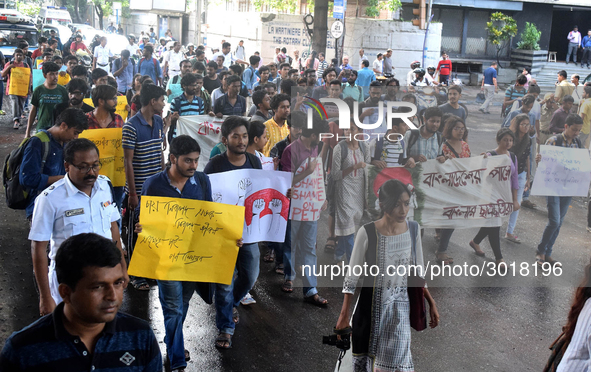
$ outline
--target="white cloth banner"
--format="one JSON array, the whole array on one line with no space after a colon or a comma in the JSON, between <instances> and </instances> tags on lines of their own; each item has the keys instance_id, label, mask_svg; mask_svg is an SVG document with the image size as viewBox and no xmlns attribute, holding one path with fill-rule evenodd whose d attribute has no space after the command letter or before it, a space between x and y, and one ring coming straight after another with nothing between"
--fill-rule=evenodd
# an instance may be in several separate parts
<instances>
[{"instance_id":1,"label":"white cloth banner","mask_svg":"<svg viewBox=\"0 0 591 372\"><path fill-rule=\"evenodd\" d=\"M535 178L534 178L531 195L556 196L580 196L587 197L591 180L591 161L588 149L567 148L554 146L544 145L540 147L541 160L537 167Z\"/></svg>"},{"instance_id":2,"label":"white cloth banner","mask_svg":"<svg viewBox=\"0 0 591 372\"><path fill-rule=\"evenodd\" d=\"M415 189L416 205L413 218L423 227L434 228L464 228L501 226L503 217L510 215L513 210L511 186L511 159L507 156L503 155L485 158L482 156L458 159L451 159L441 163L435 160L419 163L415 168L409 169L402 167L380 169L373 166L368 167L369 188L368 193L368 204L370 213L375 217L379 215L377 195L379 189L388 179L397 179L406 184L412 183Z\"/></svg>"},{"instance_id":3,"label":"white cloth banner","mask_svg":"<svg viewBox=\"0 0 591 372\"><path fill-rule=\"evenodd\" d=\"M221 126L225 118L220 119L206 115L191 115L189 116L180 116L177 123L177 135L188 135L193 138L199 143L201 150L198 166L197 170L202 172L209 160L209 156L214 146L221 142Z\"/></svg>"},{"instance_id":4,"label":"white cloth banner","mask_svg":"<svg viewBox=\"0 0 591 372\"><path fill-rule=\"evenodd\" d=\"M253 243L262 241L273 242L284 242L289 208L289 200L286 195L292 183L292 174L288 172L272 171L253 169L242 169L232 171L212 174L208 175L212 186L212 196L214 202L234 205L245 206L245 222L242 239L244 243Z\"/></svg>"},{"instance_id":5,"label":"white cloth banner","mask_svg":"<svg viewBox=\"0 0 591 372\"><path fill-rule=\"evenodd\" d=\"M292 190L292 195L290 215L290 219L297 221L317 221L320 217L321 208L326 200L326 196L324 184L322 161L321 157L317 157L316 167L313 172L301 181L295 184ZM298 175L305 171L310 165L309 159L301 164L295 173Z\"/></svg>"}]
</instances>

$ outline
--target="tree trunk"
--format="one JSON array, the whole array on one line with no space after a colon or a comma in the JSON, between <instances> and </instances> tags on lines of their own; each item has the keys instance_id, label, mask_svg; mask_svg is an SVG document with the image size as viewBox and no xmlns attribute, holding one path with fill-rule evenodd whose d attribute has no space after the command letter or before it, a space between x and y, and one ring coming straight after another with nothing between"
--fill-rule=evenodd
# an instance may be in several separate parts
<instances>
[{"instance_id":1,"label":"tree trunk","mask_svg":"<svg viewBox=\"0 0 591 372\"><path fill-rule=\"evenodd\" d=\"M94 7L98 17L99 23L99 29L102 30L103 30L103 17L104 13L101 5L99 4L100 5L95 5Z\"/></svg>"},{"instance_id":2,"label":"tree trunk","mask_svg":"<svg viewBox=\"0 0 591 372\"><path fill-rule=\"evenodd\" d=\"M84 23L81 19L79 11L79 6L80 0L76 0L75 3L74 9L75 11L75 18L77 23Z\"/></svg>"},{"instance_id":3,"label":"tree trunk","mask_svg":"<svg viewBox=\"0 0 591 372\"><path fill-rule=\"evenodd\" d=\"M327 35L328 27L327 29L328 7L328 0L315 0L314 19L312 41L312 50L318 53L326 53Z\"/></svg>"}]
</instances>

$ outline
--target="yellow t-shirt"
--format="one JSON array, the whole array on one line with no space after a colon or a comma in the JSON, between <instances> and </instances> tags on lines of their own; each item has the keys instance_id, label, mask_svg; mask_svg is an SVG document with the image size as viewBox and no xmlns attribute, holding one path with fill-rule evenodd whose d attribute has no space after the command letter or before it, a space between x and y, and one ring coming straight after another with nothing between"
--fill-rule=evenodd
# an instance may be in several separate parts
<instances>
[{"instance_id":1,"label":"yellow t-shirt","mask_svg":"<svg viewBox=\"0 0 591 372\"><path fill-rule=\"evenodd\" d=\"M582 134L589 134L591 130L591 99L585 99L581 101L578 114L582 116L583 113L585 116L583 122L583 126L581 130Z\"/></svg>"},{"instance_id":2,"label":"yellow t-shirt","mask_svg":"<svg viewBox=\"0 0 591 372\"><path fill-rule=\"evenodd\" d=\"M70 75L66 72L65 76L58 75L58 85L64 86L69 83L71 79Z\"/></svg>"},{"instance_id":3,"label":"yellow t-shirt","mask_svg":"<svg viewBox=\"0 0 591 372\"><path fill-rule=\"evenodd\" d=\"M268 141L263 149L263 154L268 158L270 154L270 151L276 143L286 138L289 133L289 128L286 121L284 125L280 127L278 125L274 120L274 118L272 118L264 123L266 127L267 131L267 135Z\"/></svg>"}]
</instances>

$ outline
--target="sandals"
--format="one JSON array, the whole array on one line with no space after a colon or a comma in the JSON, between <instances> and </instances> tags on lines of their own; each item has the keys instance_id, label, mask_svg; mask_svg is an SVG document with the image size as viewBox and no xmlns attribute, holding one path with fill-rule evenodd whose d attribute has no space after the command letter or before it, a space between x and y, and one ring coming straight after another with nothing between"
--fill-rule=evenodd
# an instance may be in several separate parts
<instances>
[{"instance_id":1,"label":"sandals","mask_svg":"<svg viewBox=\"0 0 591 372\"><path fill-rule=\"evenodd\" d=\"M550 257L546 257L544 261L550 263L551 266L562 267L562 265L559 261L555 260L554 259Z\"/></svg>"},{"instance_id":2,"label":"sandals","mask_svg":"<svg viewBox=\"0 0 591 372\"><path fill-rule=\"evenodd\" d=\"M541 267L545 261L544 256L542 255L537 254L536 257L535 261L537 265Z\"/></svg>"},{"instance_id":3,"label":"sandals","mask_svg":"<svg viewBox=\"0 0 591 372\"><path fill-rule=\"evenodd\" d=\"M134 278L130 280L130 284L137 290L142 291L149 291L150 287L146 279L142 278L134 277Z\"/></svg>"},{"instance_id":4,"label":"sandals","mask_svg":"<svg viewBox=\"0 0 591 372\"><path fill-rule=\"evenodd\" d=\"M293 291L293 282L288 280L286 280L283 284L281 288L282 291L286 293L292 293Z\"/></svg>"},{"instance_id":5,"label":"sandals","mask_svg":"<svg viewBox=\"0 0 591 372\"><path fill-rule=\"evenodd\" d=\"M280 264L275 267L275 273L279 275L284 275L284 265L282 264Z\"/></svg>"},{"instance_id":6,"label":"sandals","mask_svg":"<svg viewBox=\"0 0 591 372\"><path fill-rule=\"evenodd\" d=\"M239 314L238 309L237 307L233 307L232 314L232 319L235 324L238 324L239 322Z\"/></svg>"},{"instance_id":7,"label":"sandals","mask_svg":"<svg viewBox=\"0 0 591 372\"><path fill-rule=\"evenodd\" d=\"M328 305L328 301L325 299L319 296L319 294L315 294L315 295L307 297L304 297L304 301L311 304L321 307L327 306Z\"/></svg>"},{"instance_id":8,"label":"sandals","mask_svg":"<svg viewBox=\"0 0 591 372\"><path fill-rule=\"evenodd\" d=\"M328 237L324 248L325 251L334 251L337 244L337 240L336 235L335 237ZM332 240L332 244L331 242Z\"/></svg>"},{"instance_id":9,"label":"sandals","mask_svg":"<svg viewBox=\"0 0 591 372\"><path fill-rule=\"evenodd\" d=\"M232 346L232 335L224 333L220 333L216 339L215 340L215 347L219 349L230 349Z\"/></svg>"},{"instance_id":10,"label":"sandals","mask_svg":"<svg viewBox=\"0 0 591 372\"><path fill-rule=\"evenodd\" d=\"M190 361L190 355L189 351L185 349L184 351L185 361Z\"/></svg>"},{"instance_id":11,"label":"sandals","mask_svg":"<svg viewBox=\"0 0 591 372\"><path fill-rule=\"evenodd\" d=\"M275 260L275 253L273 249L269 249L263 258L263 261L269 263L274 262Z\"/></svg>"},{"instance_id":12,"label":"sandals","mask_svg":"<svg viewBox=\"0 0 591 372\"><path fill-rule=\"evenodd\" d=\"M482 257L484 257L486 253L481 250L479 245L473 242L473 240L472 239L469 243L470 247L472 247L474 250L476 255Z\"/></svg>"},{"instance_id":13,"label":"sandals","mask_svg":"<svg viewBox=\"0 0 591 372\"><path fill-rule=\"evenodd\" d=\"M519 244L521 243L521 240L517 237L518 236L513 234L507 233L506 232L505 239L506 239L514 243Z\"/></svg>"},{"instance_id":14,"label":"sandals","mask_svg":"<svg viewBox=\"0 0 591 372\"><path fill-rule=\"evenodd\" d=\"M442 264L449 265L453 264L454 261L452 257L448 256L445 252L436 252L436 260L438 264Z\"/></svg>"}]
</instances>

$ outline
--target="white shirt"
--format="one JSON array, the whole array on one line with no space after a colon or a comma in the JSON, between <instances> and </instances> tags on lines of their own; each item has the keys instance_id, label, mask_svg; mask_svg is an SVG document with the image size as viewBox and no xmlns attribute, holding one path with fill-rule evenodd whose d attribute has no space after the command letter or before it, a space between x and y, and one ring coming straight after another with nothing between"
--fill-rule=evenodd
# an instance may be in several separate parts
<instances>
[{"instance_id":1,"label":"white shirt","mask_svg":"<svg viewBox=\"0 0 591 372\"><path fill-rule=\"evenodd\" d=\"M413 71L412 69L407 75L407 86L411 86L411 83L416 80L416 76Z\"/></svg>"},{"instance_id":2,"label":"white shirt","mask_svg":"<svg viewBox=\"0 0 591 372\"><path fill-rule=\"evenodd\" d=\"M120 215L114 201L107 177L99 175L92 189L90 197L75 186L67 176L51 185L36 198L32 219L32 225L28 239L34 241L50 241L49 257L52 263L50 267L49 275L50 287L52 296L57 303L62 302L59 295L57 278L55 274L55 259L57 251L62 243L69 237L83 233L95 233L108 239L112 239L111 228L111 223L120 220Z\"/></svg>"},{"instance_id":3,"label":"white shirt","mask_svg":"<svg viewBox=\"0 0 591 372\"><path fill-rule=\"evenodd\" d=\"M360 71L363 67L362 62L364 60L368 60L368 58L364 55L360 57L359 64L359 69Z\"/></svg>"},{"instance_id":4,"label":"white shirt","mask_svg":"<svg viewBox=\"0 0 591 372\"><path fill-rule=\"evenodd\" d=\"M131 56L136 55L137 55L137 51L139 50L139 46L137 46L136 44L130 45L129 43L126 47L126 51L127 50L130 52Z\"/></svg>"},{"instance_id":5,"label":"white shirt","mask_svg":"<svg viewBox=\"0 0 591 372\"><path fill-rule=\"evenodd\" d=\"M570 372L574 371L581 372L587 372L591 371L591 301L587 299L584 306L579 315L573 335L569 345L566 350L560 363L557 368L557 372Z\"/></svg>"},{"instance_id":6,"label":"white shirt","mask_svg":"<svg viewBox=\"0 0 591 372\"><path fill-rule=\"evenodd\" d=\"M373 69L379 71L379 75L381 75L383 71L383 65L381 60L376 59L373 63Z\"/></svg>"},{"instance_id":7,"label":"white shirt","mask_svg":"<svg viewBox=\"0 0 591 372\"><path fill-rule=\"evenodd\" d=\"M215 105L216 100L223 96L225 94L222 90L220 86L212 91L211 98L211 104L212 108L216 106Z\"/></svg>"},{"instance_id":8,"label":"white shirt","mask_svg":"<svg viewBox=\"0 0 591 372\"><path fill-rule=\"evenodd\" d=\"M217 57L221 55L222 56L224 56L224 60L223 65L225 67L230 67L231 65L236 59L232 54L230 51L228 54L223 54L223 52L218 52L213 55L211 59L212 60L217 62Z\"/></svg>"},{"instance_id":9,"label":"white shirt","mask_svg":"<svg viewBox=\"0 0 591 372\"><path fill-rule=\"evenodd\" d=\"M105 66L99 66L102 65L107 65L106 67L108 68L109 62L109 57L113 57L113 53L110 50L108 46L103 47L99 45L95 47L94 52L94 56L96 59L97 67L99 67L104 68Z\"/></svg>"},{"instance_id":10,"label":"white shirt","mask_svg":"<svg viewBox=\"0 0 591 372\"><path fill-rule=\"evenodd\" d=\"M185 59L184 55L179 49L178 53L173 50L170 50L164 54L164 61L168 63L169 77L171 78L175 76L180 74L180 62Z\"/></svg>"}]
</instances>

